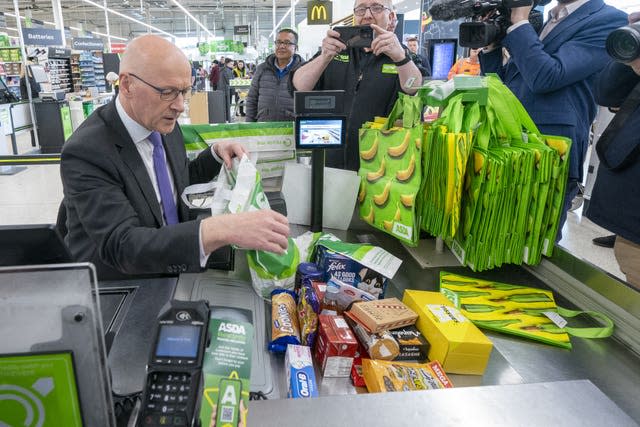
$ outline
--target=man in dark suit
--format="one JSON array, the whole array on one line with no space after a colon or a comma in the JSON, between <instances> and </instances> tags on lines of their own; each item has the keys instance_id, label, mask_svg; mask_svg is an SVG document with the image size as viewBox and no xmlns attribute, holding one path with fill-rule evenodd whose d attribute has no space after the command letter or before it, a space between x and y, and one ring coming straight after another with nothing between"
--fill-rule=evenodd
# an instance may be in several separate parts
<instances>
[{"instance_id":1,"label":"man in dark suit","mask_svg":"<svg viewBox=\"0 0 640 427\"><path fill-rule=\"evenodd\" d=\"M181 201L180 195L187 185L211 181L220 169L219 159L230 165L232 156L241 156L245 151L239 143L216 144L205 150L193 161L188 162L180 128L176 124L177 118L184 110L184 102L191 92L190 66L186 57L176 46L157 36L145 35L130 42L120 64L120 89L118 97L109 104L96 110L75 132L63 147L61 170L68 220L66 241L75 260L95 263L100 279L106 279L148 274L171 274L199 271L212 251L224 245L233 244L243 247L282 253L287 248L288 223L285 217L271 210L212 217L201 220L189 220L188 209Z\"/></svg>"},{"instance_id":2,"label":"man in dark suit","mask_svg":"<svg viewBox=\"0 0 640 427\"><path fill-rule=\"evenodd\" d=\"M605 67L609 60L605 47L606 38L610 32L626 23L627 19L624 12L604 4L603 0L558 0L558 5L550 11L550 16L539 36L527 19L532 7L513 8L511 15L511 26L501 44L508 52L509 60L503 65L502 50L498 48L480 54L480 60L483 73L496 72L519 99L543 134L566 136L572 139L569 175L560 225L561 230L572 200L578 192L578 183L583 179L583 164L589 142L589 131L597 111L593 93L593 85L596 74Z\"/></svg>"}]
</instances>

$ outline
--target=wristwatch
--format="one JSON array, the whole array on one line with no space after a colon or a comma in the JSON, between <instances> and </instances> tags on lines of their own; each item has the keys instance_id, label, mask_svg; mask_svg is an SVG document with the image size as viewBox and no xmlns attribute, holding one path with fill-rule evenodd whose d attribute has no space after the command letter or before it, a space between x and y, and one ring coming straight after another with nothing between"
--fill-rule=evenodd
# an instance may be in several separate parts
<instances>
[{"instance_id":1,"label":"wristwatch","mask_svg":"<svg viewBox=\"0 0 640 427\"><path fill-rule=\"evenodd\" d=\"M394 62L394 65L399 66L405 65L406 64L412 60L408 53L405 53L405 57L401 60L397 62Z\"/></svg>"}]
</instances>

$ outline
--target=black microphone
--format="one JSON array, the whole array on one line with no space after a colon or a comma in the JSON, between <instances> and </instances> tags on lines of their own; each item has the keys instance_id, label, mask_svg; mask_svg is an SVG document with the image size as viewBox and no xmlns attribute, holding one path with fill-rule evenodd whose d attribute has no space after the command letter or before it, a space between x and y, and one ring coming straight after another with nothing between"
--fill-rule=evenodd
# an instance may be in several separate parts
<instances>
[{"instance_id":1,"label":"black microphone","mask_svg":"<svg viewBox=\"0 0 640 427\"><path fill-rule=\"evenodd\" d=\"M476 8L477 0L435 0L429 10L429 12L433 19L439 21L447 21L474 16Z\"/></svg>"}]
</instances>

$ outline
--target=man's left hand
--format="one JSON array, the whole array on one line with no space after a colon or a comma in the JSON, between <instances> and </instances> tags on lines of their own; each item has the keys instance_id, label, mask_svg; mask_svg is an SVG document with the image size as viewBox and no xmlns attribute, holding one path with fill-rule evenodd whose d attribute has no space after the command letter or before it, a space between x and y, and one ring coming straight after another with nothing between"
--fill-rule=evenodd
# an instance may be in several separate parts
<instances>
[{"instance_id":1,"label":"man's left hand","mask_svg":"<svg viewBox=\"0 0 640 427\"><path fill-rule=\"evenodd\" d=\"M394 62L399 62L405 58L405 51L401 45L400 42L394 32L385 30L381 27L372 23L371 26L377 35L372 42L371 49L375 55L385 54L387 56Z\"/></svg>"},{"instance_id":2,"label":"man's left hand","mask_svg":"<svg viewBox=\"0 0 640 427\"><path fill-rule=\"evenodd\" d=\"M235 157L241 158L243 154L248 154L247 150L240 143L229 141L222 141L212 145L215 152L224 162L227 167L231 169L232 163L232 158Z\"/></svg>"}]
</instances>

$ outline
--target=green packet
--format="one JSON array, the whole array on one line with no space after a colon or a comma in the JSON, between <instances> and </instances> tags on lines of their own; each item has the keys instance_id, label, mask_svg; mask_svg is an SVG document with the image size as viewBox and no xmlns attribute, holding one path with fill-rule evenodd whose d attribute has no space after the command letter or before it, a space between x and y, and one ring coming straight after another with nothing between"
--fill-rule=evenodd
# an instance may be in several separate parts
<instances>
[{"instance_id":1,"label":"green packet","mask_svg":"<svg viewBox=\"0 0 640 427\"><path fill-rule=\"evenodd\" d=\"M246 425L249 404L251 361L254 332L252 323L219 319L210 319L209 328L211 335L211 343L205 352L203 364L203 374L204 384L200 414L201 426L231 426Z\"/></svg>"}]
</instances>

